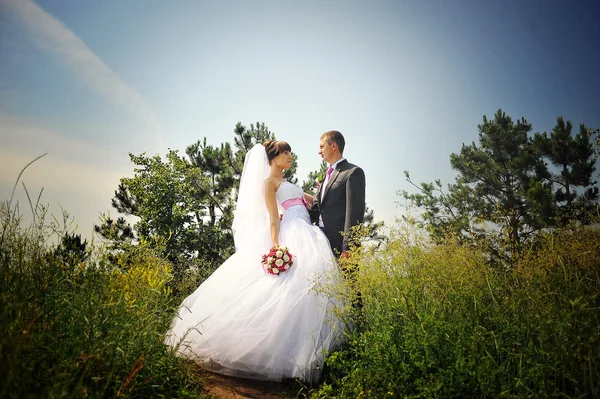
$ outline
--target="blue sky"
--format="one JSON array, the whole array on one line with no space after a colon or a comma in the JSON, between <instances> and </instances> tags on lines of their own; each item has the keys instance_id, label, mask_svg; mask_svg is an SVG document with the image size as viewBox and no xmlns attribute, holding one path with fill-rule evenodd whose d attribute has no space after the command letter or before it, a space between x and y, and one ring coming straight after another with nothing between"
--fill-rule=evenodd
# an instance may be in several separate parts
<instances>
[{"instance_id":1,"label":"blue sky","mask_svg":"<svg viewBox=\"0 0 600 399\"><path fill-rule=\"evenodd\" d=\"M212 145L232 140L235 123L263 122L281 139L288 141L299 158L299 181L319 165L318 143L321 132L338 128L347 138L345 157L364 168L367 178L367 203L375 212L376 218L390 223L403 212L397 205L397 190L410 189L401 172L408 169L415 180L452 182L454 174L449 165L449 155L460 150L461 144L477 141L477 123L501 108L514 118L526 117L536 131L550 131L558 116L594 127L600 127L600 23L600 1L503 0L403 1L132 1L56 1L0 0L0 197L8 198L17 174L28 161L47 151L48 155L29 168L22 178L33 194L44 188L42 200L56 214L68 209L84 235L89 237L100 212L107 211L119 178L134 173L126 153L166 154L167 148L182 149L205 136ZM18 199L24 200L23 188L18 188Z\"/></svg>"}]
</instances>

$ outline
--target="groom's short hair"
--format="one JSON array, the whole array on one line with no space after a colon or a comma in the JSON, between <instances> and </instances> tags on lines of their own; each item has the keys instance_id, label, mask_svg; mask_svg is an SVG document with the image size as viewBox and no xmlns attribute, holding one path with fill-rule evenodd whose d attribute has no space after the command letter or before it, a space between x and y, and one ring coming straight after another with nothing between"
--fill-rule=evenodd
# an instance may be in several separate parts
<instances>
[{"instance_id":1,"label":"groom's short hair","mask_svg":"<svg viewBox=\"0 0 600 399\"><path fill-rule=\"evenodd\" d=\"M326 138L329 145L333 142L335 142L340 152L342 155L345 147L345 140L343 136L340 131L334 130L332 130L322 134L321 139Z\"/></svg>"}]
</instances>

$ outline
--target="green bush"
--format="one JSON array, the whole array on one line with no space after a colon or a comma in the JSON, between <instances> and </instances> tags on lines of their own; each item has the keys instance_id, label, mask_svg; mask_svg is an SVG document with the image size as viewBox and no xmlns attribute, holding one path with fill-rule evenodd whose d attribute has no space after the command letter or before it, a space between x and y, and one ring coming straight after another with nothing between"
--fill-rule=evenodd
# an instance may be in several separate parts
<instances>
[{"instance_id":1,"label":"green bush","mask_svg":"<svg viewBox=\"0 0 600 399\"><path fill-rule=\"evenodd\" d=\"M327 378L321 388L312 392L313 397L383 398L388 397L520 397L598 397L600 385L600 248L600 232L596 227L566 229L547 234L538 241L536 251L530 250L511 270L498 270L489 266L484 254L451 242L444 245L432 245L411 234L396 233L386 250L365 254L360 262L357 283L363 298L362 324L348 336L347 348L329 357Z\"/></svg>"},{"instance_id":2,"label":"green bush","mask_svg":"<svg viewBox=\"0 0 600 399\"><path fill-rule=\"evenodd\" d=\"M172 355L162 343L177 304L171 300L167 283L171 277L171 265L157 255L156 246L144 243L126 248L122 253L109 255L100 248L88 248L73 234L63 234L58 245L48 248L46 244L50 232L59 230L37 212L32 227L24 228L8 203L2 203L0 210L0 397L14 398L33 397L197 397L201 384L193 365Z\"/></svg>"}]
</instances>

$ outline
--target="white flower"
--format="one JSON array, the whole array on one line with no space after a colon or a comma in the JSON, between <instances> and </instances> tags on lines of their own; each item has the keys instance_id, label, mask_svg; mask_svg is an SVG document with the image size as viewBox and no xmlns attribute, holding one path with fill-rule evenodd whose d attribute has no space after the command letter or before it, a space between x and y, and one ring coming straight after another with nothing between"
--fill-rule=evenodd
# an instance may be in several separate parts
<instances>
[{"instance_id":1,"label":"white flower","mask_svg":"<svg viewBox=\"0 0 600 399\"><path fill-rule=\"evenodd\" d=\"M275 261L275 265L279 267L283 265L284 263L282 259L278 259Z\"/></svg>"},{"instance_id":2,"label":"white flower","mask_svg":"<svg viewBox=\"0 0 600 399\"><path fill-rule=\"evenodd\" d=\"M279 249L276 253L276 257L281 258L283 254L284 253L280 250Z\"/></svg>"},{"instance_id":3,"label":"white flower","mask_svg":"<svg viewBox=\"0 0 600 399\"><path fill-rule=\"evenodd\" d=\"M275 268L272 268L272 270L274 274L278 274L280 272L279 269Z\"/></svg>"},{"instance_id":4,"label":"white flower","mask_svg":"<svg viewBox=\"0 0 600 399\"><path fill-rule=\"evenodd\" d=\"M284 268L285 270L289 269L289 264L286 264Z\"/></svg>"},{"instance_id":5,"label":"white flower","mask_svg":"<svg viewBox=\"0 0 600 399\"><path fill-rule=\"evenodd\" d=\"M287 262L290 260L288 255L286 253L283 257L283 259L286 263Z\"/></svg>"},{"instance_id":6,"label":"white flower","mask_svg":"<svg viewBox=\"0 0 600 399\"><path fill-rule=\"evenodd\" d=\"M278 248L282 251L286 251L287 249L287 247L285 246L281 246Z\"/></svg>"},{"instance_id":7,"label":"white flower","mask_svg":"<svg viewBox=\"0 0 600 399\"><path fill-rule=\"evenodd\" d=\"M268 257L267 259L267 263L269 264L273 263L274 259L272 257Z\"/></svg>"}]
</instances>

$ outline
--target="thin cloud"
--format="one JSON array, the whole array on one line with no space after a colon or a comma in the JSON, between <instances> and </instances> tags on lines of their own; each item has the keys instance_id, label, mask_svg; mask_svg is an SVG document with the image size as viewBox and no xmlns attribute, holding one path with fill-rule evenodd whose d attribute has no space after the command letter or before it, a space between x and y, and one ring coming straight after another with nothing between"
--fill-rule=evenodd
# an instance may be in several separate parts
<instances>
[{"instance_id":1,"label":"thin cloud","mask_svg":"<svg viewBox=\"0 0 600 399\"><path fill-rule=\"evenodd\" d=\"M59 156L65 159L85 163L91 166L105 168L107 161L111 164L128 164L128 159L120 161L110 156L110 148L108 144L102 146L88 143L76 136L71 136L60 131L53 130L26 119L5 113L0 110L0 146L3 150L33 158L47 152L53 156ZM0 159L0 167L2 164L3 159ZM0 171L0 178L3 172Z\"/></svg>"},{"instance_id":2,"label":"thin cloud","mask_svg":"<svg viewBox=\"0 0 600 399\"><path fill-rule=\"evenodd\" d=\"M153 128L157 135L158 145L162 140L161 129L154 111L139 94L126 83L112 70L73 32L31 0L0 0L0 5L13 11L33 36L35 41L39 47L59 57L67 67L77 74L82 81L94 90L121 106L136 110L145 120L149 127Z\"/></svg>"},{"instance_id":3,"label":"thin cloud","mask_svg":"<svg viewBox=\"0 0 600 399\"><path fill-rule=\"evenodd\" d=\"M45 183L50 186L67 190L72 189L82 189L86 185L80 185L81 181L87 181L87 185L101 186L109 180L113 191L117 186L119 177L130 173L131 167L128 161L115 159L108 156L106 150L86 143L74 137L69 137L59 132L52 131L23 119L6 115L0 111L0 135L2 142L0 149L0 186L6 187L12 184L20 171L27 163L45 152L49 155L36 163L45 165L38 170L26 174L37 184ZM0 189L0 200L7 195ZM77 180L71 177L65 178L69 173L77 176Z\"/></svg>"}]
</instances>

